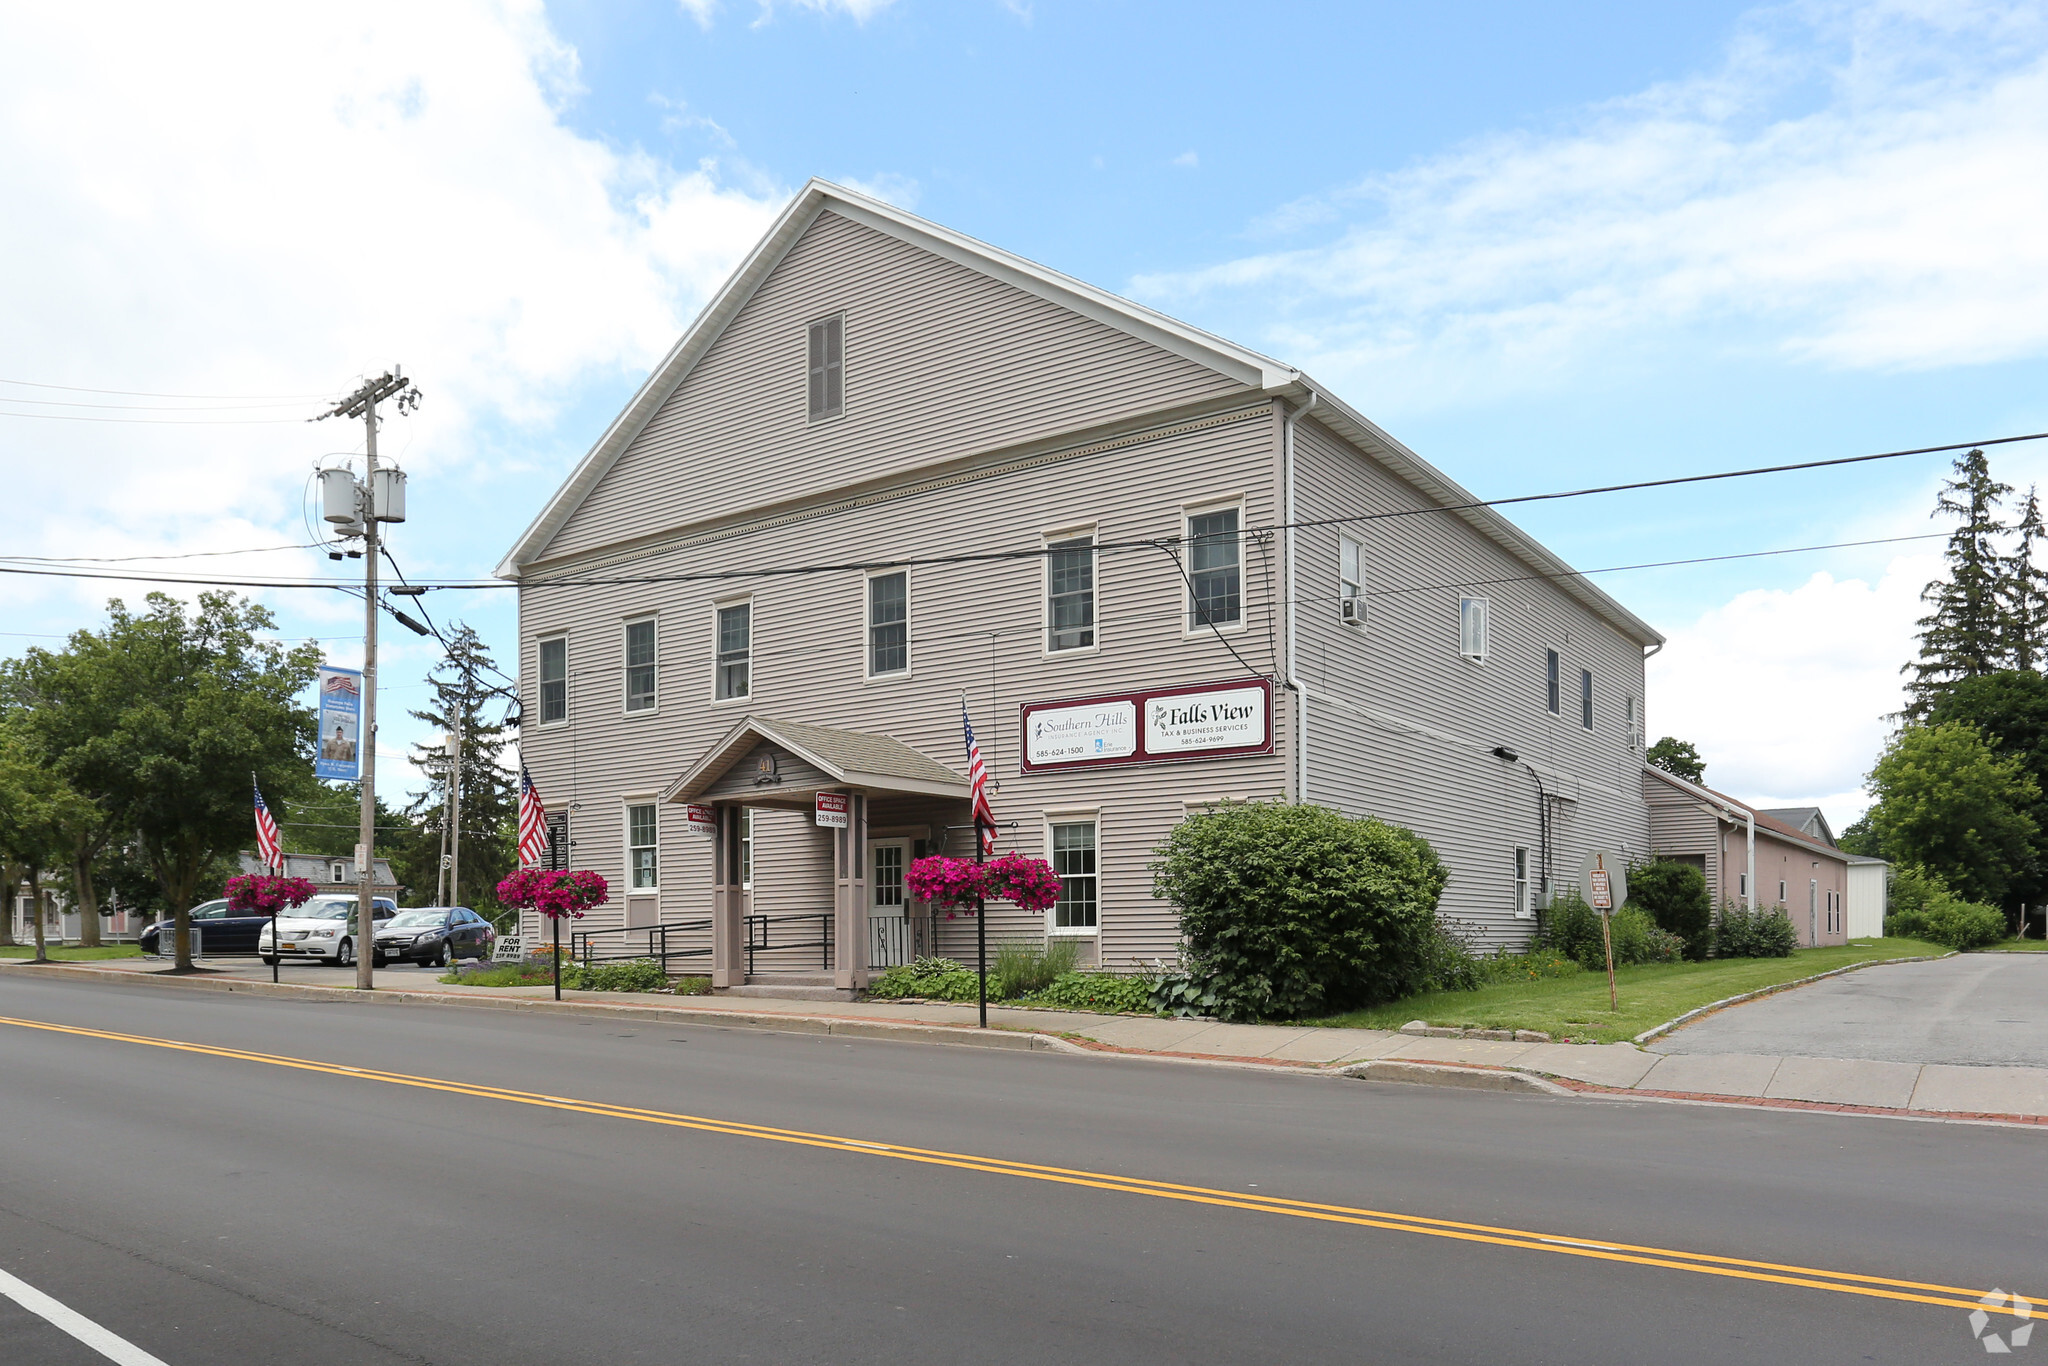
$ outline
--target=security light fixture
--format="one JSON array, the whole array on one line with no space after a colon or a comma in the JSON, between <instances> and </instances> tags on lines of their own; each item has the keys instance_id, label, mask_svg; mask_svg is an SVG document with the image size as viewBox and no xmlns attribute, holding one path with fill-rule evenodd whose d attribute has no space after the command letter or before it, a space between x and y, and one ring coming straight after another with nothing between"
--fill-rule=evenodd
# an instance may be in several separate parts
<instances>
[{"instance_id":1,"label":"security light fixture","mask_svg":"<svg viewBox=\"0 0 2048 1366\"><path fill-rule=\"evenodd\" d=\"M1491 752L1495 757L1503 761L1511 763L1519 762L1519 755L1517 751L1503 745L1494 747Z\"/></svg>"}]
</instances>

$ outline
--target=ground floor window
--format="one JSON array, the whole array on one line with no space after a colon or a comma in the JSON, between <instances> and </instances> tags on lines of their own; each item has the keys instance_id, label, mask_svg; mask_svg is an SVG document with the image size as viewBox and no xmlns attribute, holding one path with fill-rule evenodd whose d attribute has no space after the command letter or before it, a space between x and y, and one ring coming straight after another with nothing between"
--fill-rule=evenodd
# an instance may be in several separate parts
<instances>
[{"instance_id":1,"label":"ground floor window","mask_svg":"<svg viewBox=\"0 0 2048 1366\"><path fill-rule=\"evenodd\" d=\"M1097 827L1095 821L1057 822L1050 827L1053 869L1060 876L1061 890L1053 912L1053 928L1058 929L1095 929L1098 925Z\"/></svg>"},{"instance_id":2,"label":"ground floor window","mask_svg":"<svg viewBox=\"0 0 2048 1366\"><path fill-rule=\"evenodd\" d=\"M659 887L657 820L656 806L652 804L638 804L627 807L629 881L634 891L654 890Z\"/></svg>"},{"instance_id":3,"label":"ground floor window","mask_svg":"<svg viewBox=\"0 0 2048 1366\"><path fill-rule=\"evenodd\" d=\"M739 812L739 838L740 880L744 890L751 890L753 877L754 812L752 808L741 808Z\"/></svg>"},{"instance_id":4,"label":"ground floor window","mask_svg":"<svg viewBox=\"0 0 2048 1366\"><path fill-rule=\"evenodd\" d=\"M1514 913L1517 918L1530 918L1531 912L1528 851L1526 847L1517 847L1514 851Z\"/></svg>"}]
</instances>

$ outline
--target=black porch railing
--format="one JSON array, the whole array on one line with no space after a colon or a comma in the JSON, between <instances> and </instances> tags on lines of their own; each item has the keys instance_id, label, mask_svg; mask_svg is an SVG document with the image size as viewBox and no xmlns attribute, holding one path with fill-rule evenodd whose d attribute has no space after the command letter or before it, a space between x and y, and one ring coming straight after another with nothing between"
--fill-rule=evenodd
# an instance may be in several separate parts
<instances>
[{"instance_id":1,"label":"black porch railing","mask_svg":"<svg viewBox=\"0 0 2048 1366\"><path fill-rule=\"evenodd\" d=\"M572 960L587 968L596 963L645 959L659 959L665 972L671 971L671 959L709 958L713 951L710 937L713 921L707 918L688 922L667 922L649 926L573 931L571 938ZM644 948L638 946L635 938L644 936Z\"/></svg>"},{"instance_id":2,"label":"black porch railing","mask_svg":"<svg viewBox=\"0 0 2048 1366\"><path fill-rule=\"evenodd\" d=\"M929 942L930 922L929 917L913 915L885 915L871 914L869 918L869 967L878 969L906 965L933 952Z\"/></svg>"},{"instance_id":3,"label":"black porch railing","mask_svg":"<svg viewBox=\"0 0 2048 1366\"><path fill-rule=\"evenodd\" d=\"M833 916L829 913L773 916L757 915L744 917L746 968L748 976L756 972L757 955L819 950L819 970L830 971L833 967ZM802 937L808 932L815 932L815 938ZM806 970L800 965L795 970Z\"/></svg>"}]
</instances>

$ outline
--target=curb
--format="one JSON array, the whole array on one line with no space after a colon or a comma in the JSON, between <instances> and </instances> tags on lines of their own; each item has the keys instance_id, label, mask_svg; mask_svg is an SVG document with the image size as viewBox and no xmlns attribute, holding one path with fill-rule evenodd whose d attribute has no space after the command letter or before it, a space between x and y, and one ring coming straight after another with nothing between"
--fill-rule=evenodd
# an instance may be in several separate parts
<instances>
[{"instance_id":1,"label":"curb","mask_svg":"<svg viewBox=\"0 0 2048 1366\"><path fill-rule=\"evenodd\" d=\"M1906 963L1940 961L1957 953L1953 950L1948 953L1879 960L1847 965L1824 972L1725 998L1695 1009L1634 1036L1631 1042L1638 1047L1710 1013L1738 1004L1833 977L1878 966Z\"/></svg>"},{"instance_id":2,"label":"curb","mask_svg":"<svg viewBox=\"0 0 2048 1366\"><path fill-rule=\"evenodd\" d=\"M354 1005L426 1005L539 1014L553 1013L678 1024L696 1024L792 1033L1030 1051L1083 1052L1076 1044L1050 1035L996 1027L985 1031L973 1027L799 1015L768 1014L592 1002L480 997L405 990L378 990L366 993L350 988L253 981L239 978L175 977L47 963L46 968L110 984L302 999Z\"/></svg>"},{"instance_id":3,"label":"curb","mask_svg":"<svg viewBox=\"0 0 2048 1366\"><path fill-rule=\"evenodd\" d=\"M1527 1071L1380 1059L1340 1069L1338 1075L1369 1081L1417 1084L1476 1090L1529 1092L1560 1096L1572 1096L1575 1092L1544 1077Z\"/></svg>"}]
</instances>

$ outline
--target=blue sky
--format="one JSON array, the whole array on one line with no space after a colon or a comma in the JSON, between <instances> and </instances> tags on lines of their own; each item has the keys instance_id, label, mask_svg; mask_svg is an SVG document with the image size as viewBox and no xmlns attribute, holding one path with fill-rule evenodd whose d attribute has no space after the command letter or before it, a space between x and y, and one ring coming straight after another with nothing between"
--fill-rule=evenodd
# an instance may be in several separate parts
<instances>
[{"instance_id":1,"label":"blue sky","mask_svg":"<svg viewBox=\"0 0 2048 1366\"><path fill-rule=\"evenodd\" d=\"M306 471L360 436L302 422L307 399L402 360L429 399L389 440L413 475L413 518L395 542L408 573L470 576L487 570L791 192L813 174L857 184L918 212L1302 365L1470 488L1489 496L2048 429L2048 14L2040 4L1265 6L891 0L372 4L340 14L249 4L93 16L18 9L0 18L0 171L14 191L0 251L35 268L0 274L0 452L22 506L0 555L144 555L299 543ZM1673 638L1653 667L1650 727L1698 740L1717 784L1770 801L1818 800L1846 820L1895 700L1930 542L1603 576L1603 585ZM1942 463L1927 457L1841 472L1550 505L1517 518L1581 567L1920 534ZM106 586L1 579L9 649L95 620ZM337 595L266 591L290 636L320 636L340 663L361 649L355 607ZM429 650L400 633L387 660L388 709L416 703ZM471 621L510 660L510 594L428 604ZM238 573L330 573L317 554L274 551L197 563ZM274 409L32 387L282 397ZM399 757L419 728L395 722L384 738L386 782L410 781ZM2016 483L2043 477L2044 451L2016 447L1996 460Z\"/></svg>"}]
</instances>

